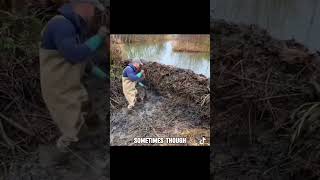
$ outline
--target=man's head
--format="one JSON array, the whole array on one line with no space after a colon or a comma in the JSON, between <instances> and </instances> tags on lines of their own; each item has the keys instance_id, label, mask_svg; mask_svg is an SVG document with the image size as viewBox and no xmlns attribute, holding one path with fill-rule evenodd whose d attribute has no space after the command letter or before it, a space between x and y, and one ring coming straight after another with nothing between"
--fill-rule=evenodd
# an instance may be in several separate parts
<instances>
[{"instance_id":1,"label":"man's head","mask_svg":"<svg viewBox=\"0 0 320 180\"><path fill-rule=\"evenodd\" d=\"M136 67L138 71L140 71L143 65L143 64L140 59L133 59L132 62L132 64Z\"/></svg>"},{"instance_id":2,"label":"man's head","mask_svg":"<svg viewBox=\"0 0 320 180\"><path fill-rule=\"evenodd\" d=\"M95 8L96 8L101 11L104 11L104 6L98 1L100 0L71 0L72 5L75 12L76 13L82 17L84 19L88 21L91 21L95 14Z\"/></svg>"}]
</instances>

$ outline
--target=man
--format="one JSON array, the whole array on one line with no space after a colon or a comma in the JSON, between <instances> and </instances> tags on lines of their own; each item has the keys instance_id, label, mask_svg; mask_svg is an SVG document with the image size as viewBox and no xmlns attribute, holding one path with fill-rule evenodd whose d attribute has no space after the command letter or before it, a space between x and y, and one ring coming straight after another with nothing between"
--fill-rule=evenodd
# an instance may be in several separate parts
<instances>
[{"instance_id":1,"label":"man","mask_svg":"<svg viewBox=\"0 0 320 180\"><path fill-rule=\"evenodd\" d=\"M122 77L122 82L123 92L127 101L128 101L128 107L129 113L133 108L137 100L138 91L136 88L137 83L139 83L140 86L143 86L142 82L144 78L143 76L144 74L144 70L140 70L143 65L143 64L139 59L135 59L124 69Z\"/></svg>"},{"instance_id":2,"label":"man","mask_svg":"<svg viewBox=\"0 0 320 180\"><path fill-rule=\"evenodd\" d=\"M68 152L70 145L79 141L78 136L80 129L85 126L96 128L99 122L97 116L92 111L87 92L82 82L82 77L85 71L94 74L102 79L106 79L106 74L96 66L92 65L88 66L89 59L96 53L97 49L105 43L105 39L107 35L107 31L106 27L101 27L96 35L87 38L88 25L94 16L96 7L103 12L104 8L98 0L71 0L69 4L64 5L58 10L59 14L52 18L43 29L41 33L42 38L39 51L41 88L44 100L48 108L52 118L56 123L62 135L57 140L56 146L60 152Z\"/></svg>"}]
</instances>

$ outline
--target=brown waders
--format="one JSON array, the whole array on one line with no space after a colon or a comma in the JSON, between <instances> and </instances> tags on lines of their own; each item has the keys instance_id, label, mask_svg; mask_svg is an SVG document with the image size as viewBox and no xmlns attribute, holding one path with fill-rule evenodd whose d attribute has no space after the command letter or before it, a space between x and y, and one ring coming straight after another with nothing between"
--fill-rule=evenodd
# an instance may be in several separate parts
<instances>
[{"instance_id":1,"label":"brown waders","mask_svg":"<svg viewBox=\"0 0 320 180\"><path fill-rule=\"evenodd\" d=\"M89 100L87 91L81 81L85 68L86 63L80 64L72 64L65 60L63 56L56 50L51 50L40 48L39 52L40 64L40 77L42 94L45 102L52 118L57 125L62 134L57 141L57 147L64 152L68 146L73 142L78 142L78 134L85 121L86 116L90 115L89 108ZM58 15L53 18L64 18L62 15ZM46 27L42 30L44 31Z\"/></svg>"},{"instance_id":2,"label":"brown waders","mask_svg":"<svg viewBox=\"0 0 320 180\"><path fill-rule=\"evenodd\" d=\"M131 110L134 106L137 100L137 97L138 91L135 86L136 86L137 82L133 81L132 81L126 77L122 77L122 82L123 92L127 101L128 101L128 109Z\"/></svg>"}]
</instances>

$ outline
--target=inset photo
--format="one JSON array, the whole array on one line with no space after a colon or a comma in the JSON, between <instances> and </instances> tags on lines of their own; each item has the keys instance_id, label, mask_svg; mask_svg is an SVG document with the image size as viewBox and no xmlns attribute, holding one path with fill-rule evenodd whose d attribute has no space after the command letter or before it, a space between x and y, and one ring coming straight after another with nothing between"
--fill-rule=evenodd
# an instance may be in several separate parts
<instances>
[{"instance_id":1,"label":"inset photo","mask_svg":"<svg viewBox=\"0 0 320 180\"><path fill-rule=\"evenodd\" d=\"M110 135L110 146L210 146L210 35L204 35L166 34L156 35L114 34L109 37L111 42L110 49Z\"/></svg>"}]
</instances>

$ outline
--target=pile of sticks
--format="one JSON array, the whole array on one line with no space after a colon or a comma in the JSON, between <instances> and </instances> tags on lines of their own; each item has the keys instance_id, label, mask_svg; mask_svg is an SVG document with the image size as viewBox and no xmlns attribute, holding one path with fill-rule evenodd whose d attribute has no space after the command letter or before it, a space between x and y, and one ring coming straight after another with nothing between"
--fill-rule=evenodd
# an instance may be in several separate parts
<instances>
[{"instance_id":1,"label":"pile of sticks","mask_svg":"<svg viewBox=\"0 0 320 180\"><path fill-rule=\"evenodd\" d=\"M228 157L216 164L216 174L223 176L227 173L234 178L244 174L247 178L252 175L257 178L276 177L282 179L294 176L299 177L306 174L312 176L319 175L320 158L316 159L318 151L317 147L320 142L318 138L320 133L314 130L320 127L320 123L314 120L319 118L317 111L320 94L320 78L319 59L316 53L309 52L307 48L293 40L282 41L274 39L265 31L253 25L237 25L218 20L214 22L211 28L211 38L213 45L211 51L211 58L214 62L214 91L215 95L214 108L214 116L211 120L211 130L214 134L215 143L235 152L220 152ZM312 116L312 120L305 120Z\"/></svg>"}]
</instances>

